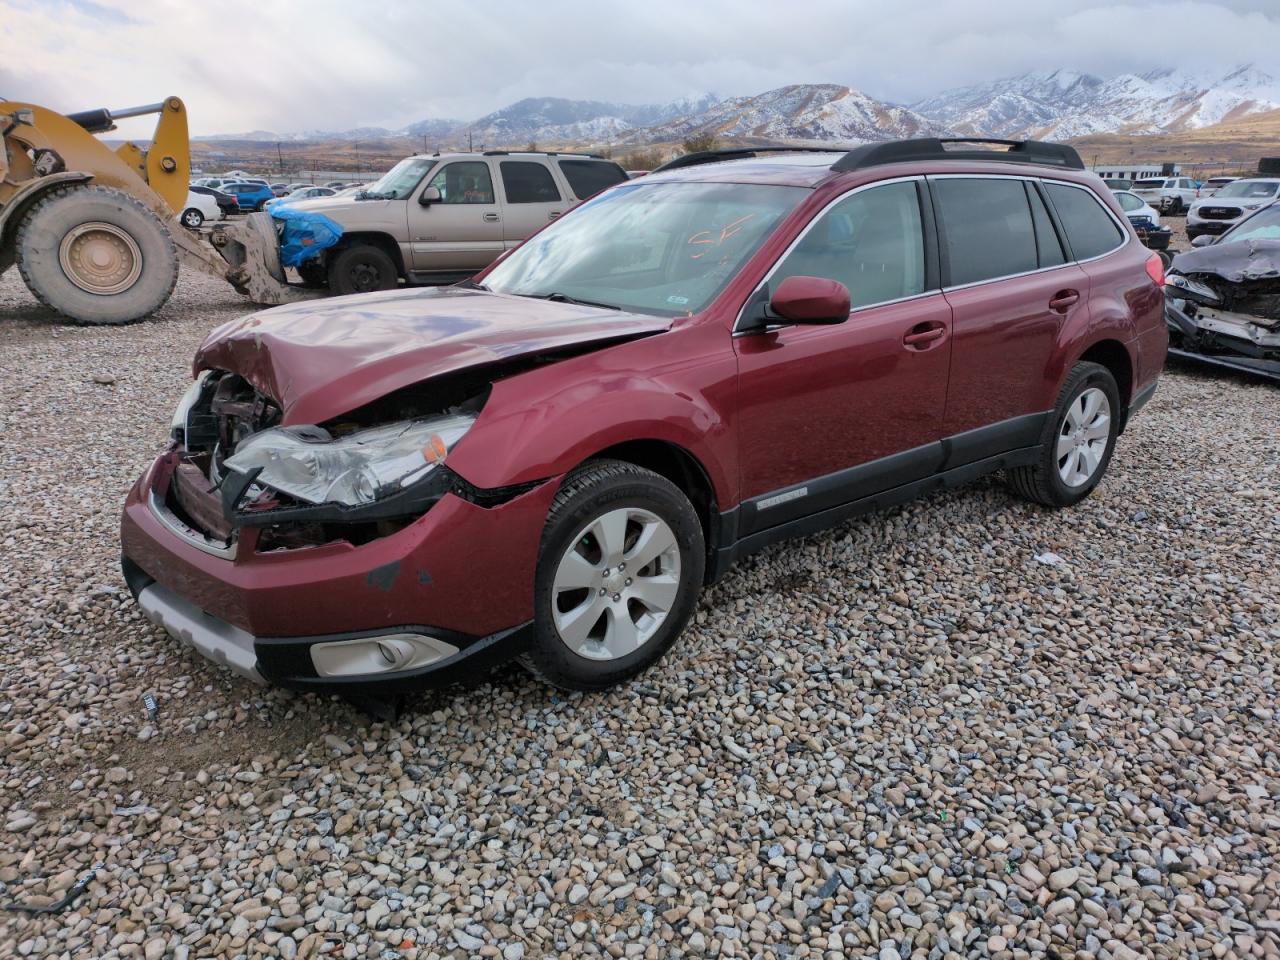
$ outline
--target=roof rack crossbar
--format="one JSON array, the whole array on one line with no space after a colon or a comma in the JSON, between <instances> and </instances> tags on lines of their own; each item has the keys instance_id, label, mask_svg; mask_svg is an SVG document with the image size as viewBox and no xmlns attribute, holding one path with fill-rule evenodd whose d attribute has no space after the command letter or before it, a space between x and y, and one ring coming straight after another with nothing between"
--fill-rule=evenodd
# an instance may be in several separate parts
<instances>
[{"instance_id":1,"label":"roof rack crossbar","mask_svg":"<svg viewBox=\"0 0 1280 960\"><path fill-rule=\"evenodd\" d=\"M483 156L531 155L577 157L581 158L606 159L603 155L595 153L555 151L517 150L487 150L482 152Z\"/></svg>"},{"instance_id":2,"label":"roof rack crossbar","mask_svg":"<svg viewBox=\"0 0 1280 960\"><path fill-rule=\"evenodd\" d=\"M734 147L690 153L675 158L653 169L650 173L655 173L721 161L752 158L761 153L777 152L816 153L826 153L841 152L844 148L837 145L826 147L804 146L784 146Z\"/></svg>"},{"instance_id":3,"label":"roof rack crossbar","mask_svg":"<svg viewBox=\"0 0 1280 960\"><path fill-rule=\"evenodd\" d=\"M1063 168L1084 170L1084 165L1077 151L1069 145L1039 141L963 137L959 138L920 138L863 144L849 151L830 168L837 172L847 172L890 163L937 160L972 160L1039 164ZM982 149L966 150L948 150L945 144L1000 144L1009 148L1003 151Z\"/></svg>"}]
</instances>

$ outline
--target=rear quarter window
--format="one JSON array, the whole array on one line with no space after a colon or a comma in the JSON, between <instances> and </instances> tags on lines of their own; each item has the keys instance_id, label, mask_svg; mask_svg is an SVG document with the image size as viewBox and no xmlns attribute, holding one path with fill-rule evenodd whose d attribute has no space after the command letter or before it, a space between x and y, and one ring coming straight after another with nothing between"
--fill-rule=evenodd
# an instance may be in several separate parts
<instances>
[{"instance_id":1,"label":"rear quarter window","mask_svg":"<svg viewBox=\"0 0 1280 960\"><path fill-rule=\"evenodd\" d=\"M580 199L585 199L606 188L628 180L626 172L614 162L602 160L578 159L560 159L559 166L575 196Z\"/></svg>"},{"instance_id":2,"label":"rear quarter window","mask_svg":"<svg viewBox=\"0 0 1280 960\"><path fill-rule=\"evenodd\" d=\"M1055 183L1046 183L1047 192L1065 232L1074 260L1087 260L1104 254L1121 246L1126 235L1090 189Z\"/></svg>"}]
</instances>

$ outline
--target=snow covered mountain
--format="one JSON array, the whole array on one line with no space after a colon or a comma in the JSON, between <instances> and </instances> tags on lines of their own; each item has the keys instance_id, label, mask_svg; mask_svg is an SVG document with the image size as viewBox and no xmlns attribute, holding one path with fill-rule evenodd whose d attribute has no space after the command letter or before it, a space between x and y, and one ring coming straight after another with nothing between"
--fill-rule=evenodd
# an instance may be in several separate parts
<instances>
[{"instance_id":1,"label":"snow covered mountain","mask_svg":"<svg viewBox=\"0 0 1280 960\"><path fill-rule=\"evenodd\" d=\"M800 84L786 86L754 96L730 98L696 113L634 132L625 139L629 142L679 141L695 134L709 133L722 138L755 138L763 140L828 140L851 141L878 140L947 133L946 127L906 108L879 101L848 87L832 84Z\"/></svg>"},{"instance_id":2,"label":"snow covered mountain","mask_svg":"<svg viewBox=\"0 0 1280 960\"><path fill-rule=\"evenodd\" d=\"M1225 74L1181 69L1163 69L1140 74L1121 74L1108 79L1065 70L1030 73L949 91L911 104L912 109L964 135L1064 139L1102 132L1153 134L1195 129L1280 107L1280 82L1252 64L1237 67Z\"/></svg>"},{"instance_id":3,"label":"snow covered mountain","mask_svg":"<svg viewBox=\"0 0 1280 960\"><path fill-rule=\"evenodd\" d=\"M495 146L523 145L533 140L548 143L571 142L597 142L615 139L625 132L659 123L686 114L702 111L718 101L714 94L705 94L699 97L682 99L670 103L637 105L556 98L527 98L466 125L453 133L454 137L469 135L474 143Z\"/></svg>"}]
</instances>

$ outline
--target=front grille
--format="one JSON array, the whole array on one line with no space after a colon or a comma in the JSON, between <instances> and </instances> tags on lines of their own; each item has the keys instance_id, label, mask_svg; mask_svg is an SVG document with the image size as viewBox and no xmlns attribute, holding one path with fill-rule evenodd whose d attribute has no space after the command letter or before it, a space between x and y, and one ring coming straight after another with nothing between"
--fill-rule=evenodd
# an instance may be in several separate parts
<instances>
[{"instance_id":1,"label":"front grille","mask_svg":"<svg viewBox=\"0 0 1280 960\"><path fill-rule=\"evenodd\" d=\"M1208 219L1225 220L1229 220L1238 218L1242 212L1241 208L1228 207L1202 207L1198 212L1202 218Z\"/></svg>"}]
</instances>

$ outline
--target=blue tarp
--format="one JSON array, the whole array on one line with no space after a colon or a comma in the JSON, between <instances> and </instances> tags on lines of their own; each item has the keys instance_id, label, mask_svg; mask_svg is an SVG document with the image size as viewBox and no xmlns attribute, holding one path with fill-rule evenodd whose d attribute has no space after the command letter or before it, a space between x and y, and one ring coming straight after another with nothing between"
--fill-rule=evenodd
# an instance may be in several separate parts
<instances>
[{"instance_id":1,"label":"blue tarp","mask_svg":"<svg viewBox=\"0 0 1280 960\"><path fill-rule=\"evenodd\" d=\"M315 256L321 251L336 244L344 232L342 226L321 214L296 209L286 204L278 204L271 211L272 218L279 225L277 229L282 266L296 267Z\"/></svg>"}]
</instances>

